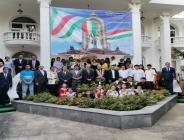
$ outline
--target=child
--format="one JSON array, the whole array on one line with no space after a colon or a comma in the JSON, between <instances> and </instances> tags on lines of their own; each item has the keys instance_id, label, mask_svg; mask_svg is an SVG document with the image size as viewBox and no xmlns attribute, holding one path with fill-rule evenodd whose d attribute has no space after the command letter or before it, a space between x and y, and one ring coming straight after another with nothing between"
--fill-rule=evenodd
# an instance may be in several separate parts
<instances>
[{"instance_id":1,"label":"child","mask_svg":"<svg viewBox=\"0 0 184 140\"><path fill-rule=\"evenodd\" d=\"M142 93L143 93L143 91L141 85L137 85L137 88L134 90L136 95L137 93L138 95Z\"/></svg>"},{"instance_id":2,"label":"child","mask_svg":"<svg viewBox=\"0 0 184 140\"><path fill-rule=\"evenodd\" d=\"M68 95L66 96L72 99L74 99L76 95L75 91L74 93L72 89L73 88L68 88L68 90L66 94Z\"/></svg>"},{"instance_id":3,"label":"child","mask_svg":"<svg viewBox=\"0 0 184 140\"><path fill-rule=\"evenodd\" d=\"M68 89L66 84L64 83L60 89L59 90L59 96L62 98L67 98Z\"/></svg>"},{"instance_id":4,"label":"child","mask_svg":"<svg viewBox=\"0 0 184 140\"><path fill-rule=\"evenodd\" d=\"M104 96L104 92L103 88L101 84L100 84L94 89L93 93L94 92L95 99L96 98L102 98Z\"/></svg>"},{"instance_id":5,"label":"child","mask_svg":"<svg viewBox=\"0 0 184 140\"><path fill-rule=\"evenodd\" d=\"M128 89L127 90L127 95L135 95L135 86L133 84L132 87Z\"/></svg>"},{"instance_id":6,"label":"child","mask_svg":"<svg viewBox=\"0 0 184 140\"><path fill-rule=\"evenodd\" d=\"M112 85L110 90L107 91L106 95L108 96L112 96L116 97L119 96L118 91L117 93L115 85Z\"/></svg>"},{"instance_id":7,"label":"child","mask_svg":"<svg viewBox=\"0 0 184 140\"><path fill-rule=\"evenodd\" d=\"M127 91L126 86L127 88L126 83L122 83L121 90L119 92L119 96L122 96L120 97L127 95Z\"/></svg>"}]
</instances>

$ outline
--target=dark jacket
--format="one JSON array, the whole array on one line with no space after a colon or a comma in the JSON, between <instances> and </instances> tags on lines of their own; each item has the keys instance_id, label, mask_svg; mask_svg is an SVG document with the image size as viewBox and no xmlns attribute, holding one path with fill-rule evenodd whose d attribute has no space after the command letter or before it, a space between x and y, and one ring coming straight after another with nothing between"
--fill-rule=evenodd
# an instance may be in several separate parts
<instances>
[{"instance_id":1,"label":"dark jacket","mask_svg":"<svg viewBox=\"0 0 184 140\"><path fill-rule=\"evenodd\" d=\"M32 70L39 70L38 69L40 65L40 63L37 59L35 65L35 69L34 69L32 64L32 60L31 59L28 63L31 67Z\"/></svg>"},{"instance_id":2,"label":"dark jacket","mask_svg":"<svg viewBox=\"0 0 184 140\"><path fill-rule=\"evenodd\" d=\"M26 63L27 65L27 60L23 59L22 58L21 64L19 60L20 59L18 59L14 60L14 62L15 70L16 74L20 72L25 69ZM20 65L22 68L19 68Z\"/></svg>"},{"instance_id":3,"label":"dark jacket","mask_svg":"<svg viewBox=\"0 0 184 140\"><path fill-rule=\"evenodd\" d=\"M87 79L91 79L93 82L95 75L95 74L93 70L91 69L88 73L87 70L83 70L82 73L82 78L84 81L82 82L88 82Z\"/></svg>"},{"instance_id":4,"label":"dark jacket","mask_svg":"<svg viewBox=\"0 0 184 140\"><path fill-rule=\"evenodd\" d=\"M106 70L104 76L106 80L107 81L111 80L112 81L118 80L119 78L119 73L116 69L115 72L115 79L113 79L112 70L110 69L111 70Z\"/></svg>"},{"instance_id":5,"label":"dark jacket","mask_svg":"<svg viewBox=\"0 0 184 140\"><path fill-rule=\"evenodd\" d=\"M67 80L69 82L70 81L72 76L70 72L68 71L66 71L66 74L62 71L58 73L58 77L61 84L65 81L63 80Z\"/></svg>"},{"instance_id":6,"label":"dark jacket","mask_svg":"<svg viewBox=\"0 0 184 140\"><path fill-rule=\"evenodd\" d=\"M162 77L164 81L171 81L171 83L173 79L176 78L176 73L174 68L170 67L170 68L169 72L166 67L162 69L161 77Z\"/></svg>"},{"instance_id":7,"label":"dark jacket","mask_svg":"<svg viewBox=\"0 0 184 140\"><path fill-rule=\"evenodd\" d=\"M35 72L35 79L36 83L41 84L46 84L47 82L47 73L44 69L44 75L42 74L40 70L39 70Z\"/></svg>"},{"instance_id":8,"label":"dark jacket","mask_svg":"<svg viewBox=\"0 0 184 140\"><path fill-rule=\"evenodd\" d=\"M7 73L7 77L5 79L4 73L0 73L0 88L2 88L8 90L11 86L12 88L12 78L11 74Z\"/></svg>"}]
</instances>

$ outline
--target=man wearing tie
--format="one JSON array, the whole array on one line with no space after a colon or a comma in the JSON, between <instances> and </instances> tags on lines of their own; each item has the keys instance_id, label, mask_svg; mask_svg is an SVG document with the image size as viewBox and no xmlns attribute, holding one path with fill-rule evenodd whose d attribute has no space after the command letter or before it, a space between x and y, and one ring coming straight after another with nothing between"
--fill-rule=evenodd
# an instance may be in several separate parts
<instances>
[{"instance_id":1,"label":"man wearing tie","mask_svg":"<svg viewBox=\"0 0 184 140\"><path fill-rule=\"evenodd\" d=\"M44 66L39 66L39 70L35 72L35 79L37 88L37 92L40 93L42 93L46 91L47 81L48 81L47 78L47 73L44 69Z\"/></svg>"},{"instance_id":2,"label":"man wearing tie","mask_svg":"<svg viewBox=\"0 0 184 140\"><path fill-rule=\"evenodd\" d=\"M161 76L163 80L164 84L163 82L165 88L169 90L171 94L172 92L173 94L173 80L176 79L176 73L174 68L170 67L170 63L168 61L167 63L166 61L165 66L162 70Z\"/></svg>"},{"instance_id":3,"label":"man wearing tie","mask_svg":"<svg viewBox=\"0 0 184 140\"><path fill-rule=\"evenodd\" d=\"M17 74L23 70L24 70L25 66L27 62L24 58L23 60L23 55L19 55L19 58L14 61L15 71L16 75Z\"/></svg>"},{"instance_id":4,"label":"man wearing tie","mask_svg":"<svg viewBox=\"0 0 184 140\"><path fill-rule=\"evenodd\" d=\"M30 65L32 70L34 71L39 69L40 63L37 59L36 56L33 55L32 58L33 59L29 61L29 65Z\"/></svg>"},{"instance_id":5,"label":"man wearing tie","mask_svg":"<svg viewBox=\"0 0 184 140\"><path fill-rule=\"evenodd\" d=\"M9 98L7 94L8 91L11 86L12 88L12 77L10 73L9 74L9 70L6 66L5 68L4 66L3 71L4 72L0 73L0 105L4 105L3 106L7 103L9 103Z\"/></svg>"},{"instance_id":6,"label":"man wearing tie","mask_svg":"<svg viewBox=\"0 0 184 140\"><path fill-rule=\"evenodd\" d=\"M70 86L71 80L71 73L68 71L67 66L63 66L62 71L61 70L58 74L59 81L61 86L62 84L63 86L63 83L67 84L67 86Z\"/></svg>"}]
</instances>

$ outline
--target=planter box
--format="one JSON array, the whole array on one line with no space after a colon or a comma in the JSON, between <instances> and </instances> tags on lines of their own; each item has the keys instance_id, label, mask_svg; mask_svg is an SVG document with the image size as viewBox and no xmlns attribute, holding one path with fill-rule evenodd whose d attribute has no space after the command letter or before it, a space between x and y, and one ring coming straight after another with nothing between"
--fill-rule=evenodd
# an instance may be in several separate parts
<instances>
[{"instance_id":1,"label":"planter box","mask_svg":"<svg viewBox=\"0 0 184 140\"><path fill-rule=\"evenodd\" d=\"M34 102L19 100L21 101L13 101L13 105L16 109L18 111L29 113L37 114L47 116L60 118L75 121L82 122L99 125L109 127L117 128L122 129L137 128L146 127L150 127L153 125L176 104L177 99L177 95L172 95L168 97L167 97L162 101L158 102L157 104L152 106L148 106L140 110L132 111L116 111L106 110L91 108L80 108L73 106L68 106L43 103L32 103Z\"/></svg>"}]
</instances>

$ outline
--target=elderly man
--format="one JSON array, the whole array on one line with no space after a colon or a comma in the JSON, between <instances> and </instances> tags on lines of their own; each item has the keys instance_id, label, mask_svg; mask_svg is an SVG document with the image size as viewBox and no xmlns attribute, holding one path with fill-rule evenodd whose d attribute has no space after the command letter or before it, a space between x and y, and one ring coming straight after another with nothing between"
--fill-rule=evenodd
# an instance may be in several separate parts
<instances>
[{"instance_id":1,"label":"elderly man","mask_svg":"<svg viewBox=\"0 0 184 140\"><path fill-rule=\"evenodd\" d=\"M23 55L19 55L19 58L15 60L14 59L15 73L17 74L23 70L24 70L25 66L27 63L27 62L24 58L23 60Z\"/></svg>"},{"instance_id":2,"label":"elderly man","mask_svg":"<svg viewBox=\"0 0 184 140\"><path fill-rule=\"evenodd\" d=\"M170 63L168 61L167 63L166 61L165 66L162 70L161 76L163 80L164 84L163 82L165 88L169 90L171 94L172 92L173 94L173 80L176 79L176 73L174 68L172 67L170 67Z\"/></svg>"}]
</instances>

